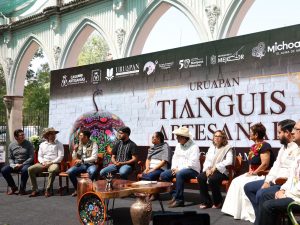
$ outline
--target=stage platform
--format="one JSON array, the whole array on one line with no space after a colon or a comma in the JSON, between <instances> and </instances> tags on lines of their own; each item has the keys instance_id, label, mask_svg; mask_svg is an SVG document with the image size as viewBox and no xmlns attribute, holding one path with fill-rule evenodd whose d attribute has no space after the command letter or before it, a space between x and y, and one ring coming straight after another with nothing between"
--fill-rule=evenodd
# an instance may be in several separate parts
<instances>
[{"instance_id":1,"label":"stage platform","mask_svg":"<svg viewBox=\"0 0 300 225\"><path fill-rule=\"evenodd\" d=\"M77 214L77 198L72 197L70 194L73 190L72 189L68 195L61 196L57 193L58 183L57 177L54 184L54 189L55 195L49 198L45 198L43 195L33 198L29 198L28 195L22 196L12 195L14 196L7 196L6 191L7 187L4 179L0 174L0 225L76 225L80 225ZM251 225L252 223L245 221L235 220L230 216L225 215L219 211L221 209L209 209L203 210L198 208L199 202L198 190L187 189L185 194L186 202L186 207L173 208L171 209L166 206L169 199L169 194L163 194L162 196L163 202L166 212L172 212L195 211L199 213L208 213L210 216L211 225ZM116 199L114 209L115 210L111 211L111 202L109 208L110 220L107 221L106 225L132 225L131 219L129 211L129 206L135 201L134 197L127 197L129 198ZM158 201L153 201L153 214L162 212ZM42 188L43 182L43 178L38 178L38 183ZM30 193L30 181L28 181L27 193Z\"/></svg>"}]
</instances>

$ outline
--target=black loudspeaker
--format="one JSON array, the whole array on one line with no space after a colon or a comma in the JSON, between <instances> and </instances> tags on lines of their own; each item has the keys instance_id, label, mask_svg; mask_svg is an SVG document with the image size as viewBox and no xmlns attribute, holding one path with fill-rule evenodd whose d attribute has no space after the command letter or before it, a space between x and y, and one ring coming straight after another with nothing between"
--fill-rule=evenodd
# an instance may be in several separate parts
<instances>
[{"instance_id":1,"label":"black loudspeaker","mask_svg":"<svg viewBox=\"0 0 300 225\"><path fill-rule=\"evenodd\" d=\"M153 225L210 225L210 218L208 214L201 213L197 213L194 211L187 211L189 212L177 213L167 213L155 214L153 217Z\"/></svg>"}]
</instances>

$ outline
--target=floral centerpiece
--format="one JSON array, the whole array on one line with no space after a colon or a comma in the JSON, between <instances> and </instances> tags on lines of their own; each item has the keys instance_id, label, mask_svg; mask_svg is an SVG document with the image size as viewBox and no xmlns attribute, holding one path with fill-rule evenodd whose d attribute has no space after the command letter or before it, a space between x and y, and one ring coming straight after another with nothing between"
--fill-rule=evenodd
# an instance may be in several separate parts
<instances>
[{"instance_id":1,"label":"floral centerpiece","mask_svg":"<svg viewBox=\"0 0 300 225\"><path fill-rule=\"evenodd\" d=\"M34 150L37 151L39 150L39 146L41 142L41 140L40 136L34 135L30 137L29 140L33 145L34 146Z\"/></svg>"},{"instance_id":2,"label":"floral centerpiece","mask_svg":"<svg viewBox=\"0 0 300 225\"><path fill-rule=\"evenodd\" d=\"M263 145L263 142L262 142L255 144L251 146L248 157L250 160L255 156L258 156L259 152Z\"/></svg>"}]
</instances>

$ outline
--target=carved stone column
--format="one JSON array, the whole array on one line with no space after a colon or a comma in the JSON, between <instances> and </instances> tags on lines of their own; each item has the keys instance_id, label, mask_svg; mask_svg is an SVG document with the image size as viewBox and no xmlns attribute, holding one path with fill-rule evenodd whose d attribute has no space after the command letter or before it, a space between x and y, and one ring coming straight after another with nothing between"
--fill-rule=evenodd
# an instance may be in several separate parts
<instances>
[{"instance_id":1,"label":"carved stone column","mask_svg":"<svg viewBox=\"0 0 300 225\"><path fill-rule=\"evenodd\" d=\"M17 129L22 129L22 120L23 116L22 112L23 104L23 96L4 96L3 99L4 103L6 107L7 113L7 121L8 131L9 131L7 136L9 137L8 141L13 141L14 139L13 131Z\"/></svg>"}]
</instances>

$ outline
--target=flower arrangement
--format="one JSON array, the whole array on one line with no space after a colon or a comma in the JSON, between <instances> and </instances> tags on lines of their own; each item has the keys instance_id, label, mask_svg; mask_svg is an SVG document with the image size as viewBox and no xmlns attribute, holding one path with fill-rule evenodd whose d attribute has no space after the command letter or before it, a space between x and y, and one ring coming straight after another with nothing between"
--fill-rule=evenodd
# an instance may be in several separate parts
<instances>
[{"instance_id":1,"label":"flower arrangement","mask_svg":"<svg viewBox=\"0 0 300 225\"><path fill-rule=\"evenodd\" d=\"M41 139L40 136L34 135L30 137L29 140L33 145L35 150L38 151L40 143L41 143Z\"/></svg>"},{"instance_id":2,"label":"flower arrangement","mask_svg":"<svg viewBox=\"0 0 300 225\"><path fill-rule=\"evenodd\" d=\"M259 143L258 143L251 146L250 151L248 157L250 160L255 156L258 156L259 152L263 145L263 142Z\"/></svg>"}]
</instances>

